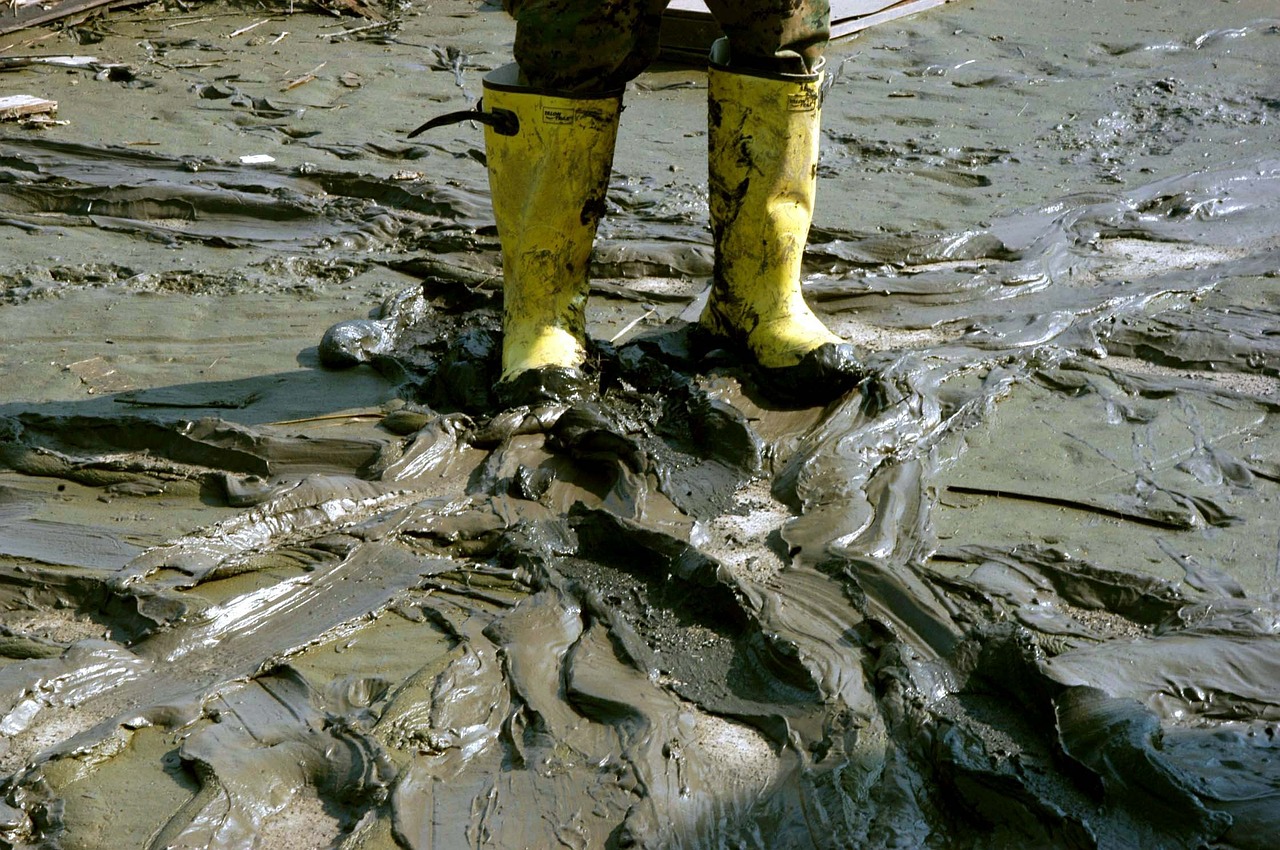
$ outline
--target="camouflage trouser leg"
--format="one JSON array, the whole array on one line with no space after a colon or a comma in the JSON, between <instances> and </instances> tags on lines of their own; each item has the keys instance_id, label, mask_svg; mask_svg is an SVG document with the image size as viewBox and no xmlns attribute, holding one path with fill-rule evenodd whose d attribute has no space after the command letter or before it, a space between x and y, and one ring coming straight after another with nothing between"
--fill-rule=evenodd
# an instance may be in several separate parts
<instances>
[{"instance_id":1,"label":"camouflage trouser leg","mask_svg":"<svg viewBox=\"0 0 1280 850\"><path fill-rule=\"evenodd\" d=\"M769 73L806 74L816 69L829 39L830 11L828 0L704 0L729 39L730 67Z\"/></svg>"},{"instance_id":2,"label":"camouflage trouser leg","mask_svg":"<svg viewBox=\"0 0 1280 850\"><path fill-rule=\"evenodd\" d=\"M529 86L572 93L601 92L619 89L646 68L658 55L661 15L669 0L504 0L505 7L518 20L514 56ZM805 73L816 66L829 37L829 0L707 0L707 4L729 39L732 67L772 73Z\"/></svg>"}]
</instances>

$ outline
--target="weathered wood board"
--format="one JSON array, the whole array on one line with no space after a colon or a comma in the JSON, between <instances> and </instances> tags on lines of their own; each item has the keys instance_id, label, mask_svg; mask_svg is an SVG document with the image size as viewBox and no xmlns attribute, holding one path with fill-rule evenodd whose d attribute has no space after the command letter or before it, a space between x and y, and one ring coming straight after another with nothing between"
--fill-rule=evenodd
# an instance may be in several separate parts
<instances>
[{"instance_id":1,"label":"weathered wood board","mask_svg":"<svg viewBox=\"0 0 1280 850\"><path fill-rule=\"evenodd\" d=\"M42 114L50 114L57 111L57 102L39 97L24 94L21 95L0 96L0 121L21 119L30 116Z\"/></svg>"}]
</instances>

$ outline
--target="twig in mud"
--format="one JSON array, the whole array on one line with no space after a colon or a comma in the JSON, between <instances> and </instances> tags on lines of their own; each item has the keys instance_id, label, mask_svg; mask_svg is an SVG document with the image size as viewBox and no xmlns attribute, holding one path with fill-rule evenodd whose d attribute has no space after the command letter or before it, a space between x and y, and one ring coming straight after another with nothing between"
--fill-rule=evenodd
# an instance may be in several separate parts
<instances>
[{"instance_id":1,"label":"twig in mud","mask_svg":"<svg viewBox=\"0 0 1280 850\"><path fill-rule=\"evenodd\" d=\"M287 37L290 33L289 31L282 31L277 37L268 43L270 45L275 45L280 43L283 39Z\"/></svg>"},{"instance_id":2,"label":"twig in mud","mask_svg":"<svg viewBox=\"0 0 1280 850\"><path fill-rule=\"evenodd\" d=\"M196 24L210 22L214 20L212 17L202 17L194 19L181 21L167 25L165 29L174 29Z\"/></svg>"},{"instance_id":3,"label":"twig in mud","mask_svg":"<svg viewBox=\"0 0 1280 850\"><path fill-rule=\"evenodd\" d=\"M272 19L268 18L269 19L264 19L236 30L225 37L230 39L246 33L264 24L270 23Z\"/></svg>"},{"instance_id":4,"label":"twig in mud","mask_svg":"<svg viewBox=\"0 0 1280 850\"><path fill-rule=\"evenodd\" d=\"M58 35L62 34L62 30L54 30L43 35L32 38L22 42L16 42L0 47L0 53L6 52L16 47L27 47Z\"/></svg>"},{"instance_id":5,"label":"twig in mud","mask_svg":"<svg viewBox=\"0 0 1280 850\"><path fill-rule=\"evenodd\" d=\"M324 62L305 74L293 80L289 81L281 90L288 91L315 80L317 74L328 62Z\"/></svg>"},{"instance_id":6,"label":"twig in mud","mask_svg":"<svg viewBox=\"0 0 1280 850\"><path fill-rule=\"evenodd\" d=\"M322 37L332 39L366 31L378 29L387 28L393 25L394 21L385 21L340 31L336 33L327 34L317 37Z\"/></svg>"},{"instance_id":7,"label":"twig in mud","mask_svg":"<svg viewBox=\"0 0 1280 850\"><path fill-rule=\"evenodd\" d=\"M655 313L656 309L651 308L647 312L633 320L625 326L609 340L609 344L613 344L628 334L632 330Z\"/></svg>"},{"instance_id":8,"label":"twig in mud","mask_svg":"<svg viewBox=\"0 0 1280 850\"><path fill-rule=\"evenodd\" d=\"M222 66L222 61L197 62L179 63L169 64L155 59L154 64L170 70L183 70L198 69Z\"/></svg>"}]
</instances>

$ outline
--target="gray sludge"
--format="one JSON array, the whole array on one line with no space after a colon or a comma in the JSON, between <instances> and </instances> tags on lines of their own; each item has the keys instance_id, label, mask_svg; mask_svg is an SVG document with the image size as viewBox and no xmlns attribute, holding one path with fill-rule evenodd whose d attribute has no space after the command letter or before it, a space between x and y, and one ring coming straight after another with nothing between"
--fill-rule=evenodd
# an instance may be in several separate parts
<instances>
[{"instance_id":1,"label":"gray sludge","mask_svg":"<svg viewBox=\"0 0 1280 850\"><path fill-rule=\"evenodd\" d=\"M778 409L733 364L694 364L677 321L596 351L605 390L599 404L484 414L498 312L492 289L438 276L340 333L407 398L376 427L321 438L281 423L236 423L233 410L191 416L136 392L109 404L0 407L0 463L10 471L118 492L188 484L188 496L227 508L214 523L158 538L42 520L52 497L7 484L0 488L4 607L64 619L54 638L7 626L0 633L0 840L13 847L82 846L71 825L113 781L159 813L141 838L147 848L339 847L967 848L1274 847L1280 839L1280 561L1273 506L1280 493L1280 300L1280 158L1232 162L1106 194L1069 195L966 232L914 237L827 232L811 248L812 298L837 326L851 316L920 343L885 345L869 354L870 381L822 409ZM670 268L653 226L628 257L653 251L644 268ZM646 221L623 208L616 233Z\"/></svg>"}]
</instances>

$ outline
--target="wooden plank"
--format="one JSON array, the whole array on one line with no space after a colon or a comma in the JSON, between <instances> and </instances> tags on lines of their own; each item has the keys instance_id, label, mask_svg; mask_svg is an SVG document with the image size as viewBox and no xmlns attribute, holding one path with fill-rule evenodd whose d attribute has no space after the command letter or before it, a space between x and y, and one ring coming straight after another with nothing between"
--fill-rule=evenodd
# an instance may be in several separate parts
<instances>
[{"instance_id":1,"label":"wooden plank","mask_svg":"<svg viewBox=\"0 0 1280 850\"><path fill-rule=\"evenodd\" d=\"M902 0L877 11L857 16L846 17L837 21L833 17L832 28L832 39L846 37L864 29L941 6L950 0Z\"/></svg>"},{"instance_id":2,"label":"wooden plank","mask_svg":"<svg viewBox=\"0 0 1280 850\"><path fill-rule=\"evenodd\" d=\"M13 95L9 96L0 96L0 120L17 120L29 116L54 113L57 109L57 102L43 98L27 95Z\"/></svg>"}]
</instances>

